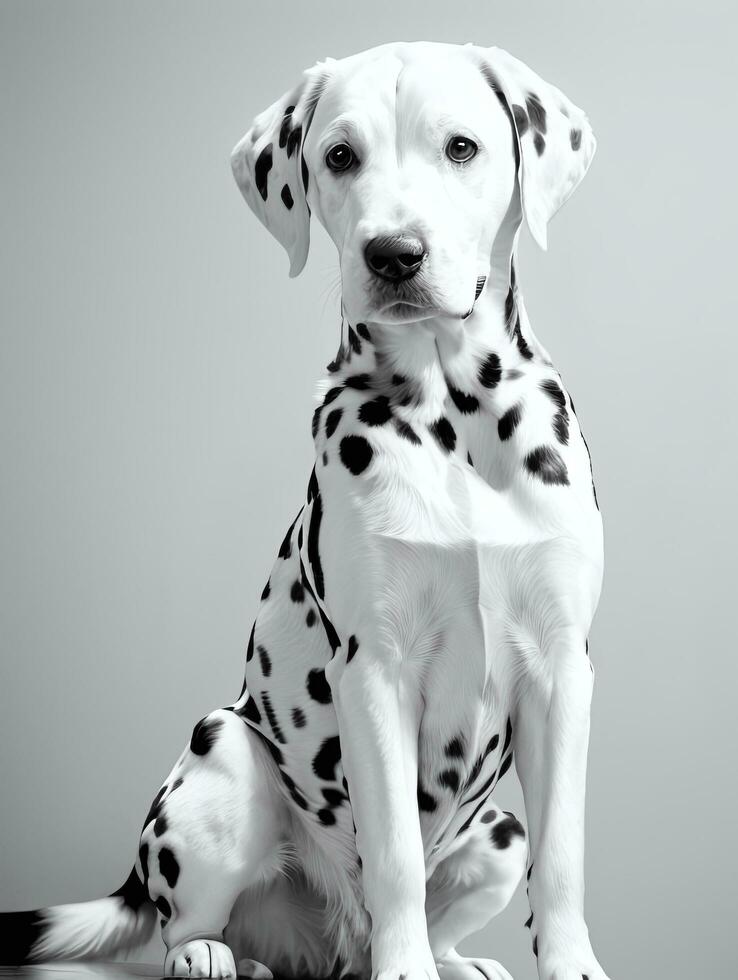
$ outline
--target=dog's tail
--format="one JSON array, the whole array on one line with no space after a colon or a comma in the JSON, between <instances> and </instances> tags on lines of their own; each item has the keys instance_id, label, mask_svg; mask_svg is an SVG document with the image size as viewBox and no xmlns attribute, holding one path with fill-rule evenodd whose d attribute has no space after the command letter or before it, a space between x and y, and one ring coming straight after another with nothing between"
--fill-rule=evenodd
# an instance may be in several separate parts
<instances>
[{"instance_id":1,"label":"dog's tail","mask_svg":"<svg viewBox=\"0 0 738 980\"><path fill-rule=\"evenodd\" d=\"M105 957L143 944L151 937L155 923L155 909L149 898L147 890L134 869L123 886L106 898L81 903L60 905L32 911L0 913L0 965L17 965L32 962Z\"/></svg>"}]
</instances>

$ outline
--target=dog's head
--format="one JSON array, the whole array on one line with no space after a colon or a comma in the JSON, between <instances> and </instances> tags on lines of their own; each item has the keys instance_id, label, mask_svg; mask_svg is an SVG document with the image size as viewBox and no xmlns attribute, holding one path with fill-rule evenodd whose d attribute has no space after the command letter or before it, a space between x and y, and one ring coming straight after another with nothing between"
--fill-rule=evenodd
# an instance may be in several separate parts
<instances>
[{"instance_id":1,"label":"dog's head","mask_svg":"<svg viewBox=\"0 0 738 980\"><path fill-rule=\"evenodd\" d=\"M308 255L311 211L317 215L339 251L343 307L348 320L400 323L435 316L464 317L473 306L478 280L488 274L496 236L511 215L516 228L522 213L536 242L545 249L547 223L584 177L595 150L595 139L585 114L560 92L502 49L426 42L385 44L342 60L326 60L305 71L299 83L258 116L232 153L232 169L246 202L288 252L292 278L300 273Z\"/></svg>"}]
</instances>

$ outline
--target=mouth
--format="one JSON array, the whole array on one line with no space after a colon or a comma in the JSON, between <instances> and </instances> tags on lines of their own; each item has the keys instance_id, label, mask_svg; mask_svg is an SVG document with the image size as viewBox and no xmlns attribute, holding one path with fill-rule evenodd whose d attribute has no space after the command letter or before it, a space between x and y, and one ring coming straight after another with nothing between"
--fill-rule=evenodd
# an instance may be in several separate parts
<instances>
[{"instance_id":1,"label":"mouth","mask_svg":"<svg viewBox=\"0 0 738 980\"><path fill-rule=\"evenodd\" d=\"M415 321L428 318L438 314L440 310L435 307L406 300L393 300L379 308L377 316L392 322Z\"/></svg>"}]
</instances>

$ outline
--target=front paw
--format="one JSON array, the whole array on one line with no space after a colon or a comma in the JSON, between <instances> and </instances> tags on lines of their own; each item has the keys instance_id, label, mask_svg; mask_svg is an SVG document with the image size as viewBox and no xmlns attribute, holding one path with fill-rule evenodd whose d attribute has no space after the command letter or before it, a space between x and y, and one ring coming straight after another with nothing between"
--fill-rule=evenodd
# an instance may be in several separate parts
<instances>
[{"instance_id":1,"label":"front paw","mask_svg":"<svg viewBox=\"0 0 738 980\"><path fill-rule=\"evenodd\" d=\"M411 951L403 951L383 959L383 963L374 968L372 974L372 980L439 980L439 975L435 962L429 949L423 952Z\"/></svg>"},{"instance_id":2,"label":"front paw","mask_svg":"<svg viewBox=\"0 0 738 980\"><path fill-rule=\"evenodd\" d=\"M558 948L546 948L534 938L534 952L537 951L538 959L538 971L540 980L609 980L603 969L599 964L589 942L563 944Z\"/></svg>"},{"instance_id":3,"label":"front paw","mask_svg":"<svg viewBox=\"0 0 738 980\"><path fill-rule=\"evenodd\" d=\"M402 961L372 973L372 980L439 980L439 975L434 963L424 967L411 962L403 962Z\"/></svg>"},{"instance_id":4,"label":"front paw","mask_svg":"<svg viewBox=\"0 0 738 980\"><path fill-rule=\"evenodd\" d=\"M235 980L237 974L233 955L229 947L220 941L201 939L195 939L177 945L170 950L165 958L164 977L211 978L215 980Z\"/></svg>"}]
</instances>

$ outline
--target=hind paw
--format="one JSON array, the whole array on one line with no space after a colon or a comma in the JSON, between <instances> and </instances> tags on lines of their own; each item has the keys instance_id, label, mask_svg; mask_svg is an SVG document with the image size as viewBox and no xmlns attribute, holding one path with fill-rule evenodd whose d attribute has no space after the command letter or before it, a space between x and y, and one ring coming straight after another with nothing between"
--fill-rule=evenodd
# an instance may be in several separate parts
<instances>
[{"instance_id":1,"label":"hind paw","mask_svg":"<svg viewBox=\"0 0 738 980\"><path fill-rule=\"evenodd\" d=\"M180 944L169 951L165 960L164 971L165 977L211 978L215 980L235 980L237 974L233 955L229 947L220 941L205 939L195 939Z\"/></svg>"},{"instance_id":2,"label":"hind paw","mask_svg":"<svg viewBox=\"0 0 738 980\"><path fill-rule=\"evenodd\" d=\"M498 962L490 959L461 957L456 951L451 951L437 962L437 966L440 980L513 980L509 972Z\"/></svg>"}]
</instances>

